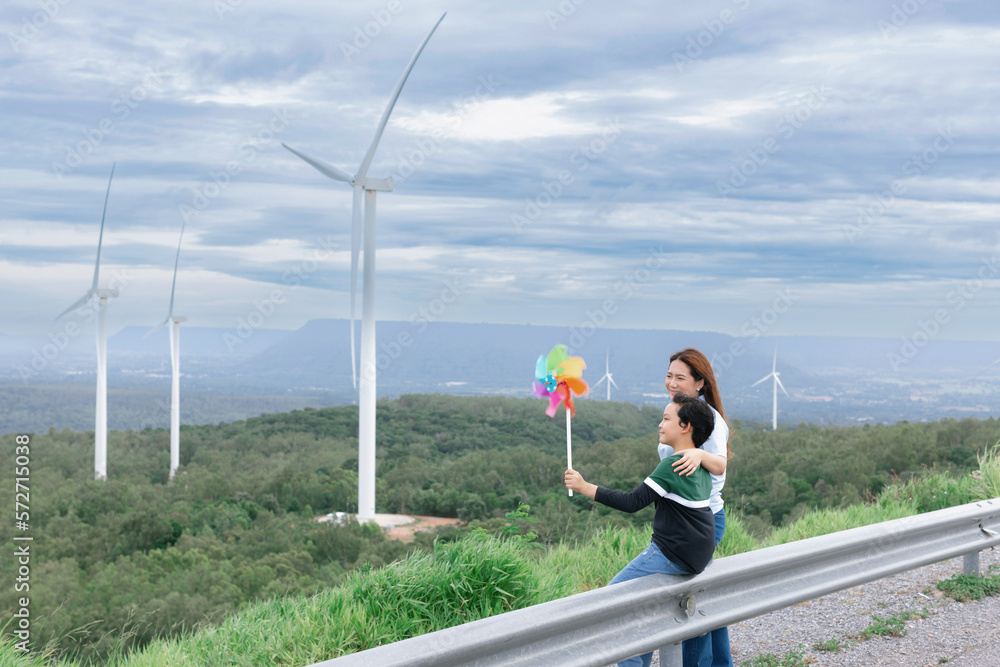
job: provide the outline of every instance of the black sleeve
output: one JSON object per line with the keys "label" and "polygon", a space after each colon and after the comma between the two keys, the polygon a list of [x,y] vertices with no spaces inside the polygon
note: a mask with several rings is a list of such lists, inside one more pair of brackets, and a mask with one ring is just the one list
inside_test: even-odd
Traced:
{"label": "black sleeve", "polygon": [[596,501],[615,509],[629,513],[633,513],[644,508],[654,502],[660,496],[644,482],[631,492],[626,493],[599,486],[594,497]]}

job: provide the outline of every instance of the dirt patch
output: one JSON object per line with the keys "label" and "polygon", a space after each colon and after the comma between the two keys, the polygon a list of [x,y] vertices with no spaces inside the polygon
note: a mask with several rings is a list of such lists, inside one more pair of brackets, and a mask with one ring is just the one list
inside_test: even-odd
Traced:
{"label": "dirt patch", "polygon": [[414,541],[416,532],[432,532],[438,527],[450,525],[457,525],[461,523],[459,519],[453,518],[418,516],[412,516],[413,521],[404,525],[399,525],[388,529],[386,533],[389,538],[408,543]]}

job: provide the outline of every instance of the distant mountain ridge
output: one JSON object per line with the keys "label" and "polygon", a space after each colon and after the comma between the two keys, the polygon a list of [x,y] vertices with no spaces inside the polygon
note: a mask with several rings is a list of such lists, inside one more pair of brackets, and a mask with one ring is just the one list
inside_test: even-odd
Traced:
{"label": "distant mountain ridge", "polygon": [[[865,420],[888,422],[970,416],[1000,416],[1000,366],[985,371],[1000,355],[1000,343],[931,341],[907,351],[904,339],[788,336],[741,339],[715,332],[534,326],[479,323],[381,321],[377,325],[377,393],[381,398],[417,393],[530,395],[535,359],[561,342],[587,361],[584,379],[594,385],[604,374],[606,353],[618,389],[611,389],[612,400],[641,404],[665,402],[664,378],[670,354],[689,345],[701,349],[713,362],[728,413],[743,419],[769,419],[772,397],[771,383],[752,384],[770,372],[776,346],[778,370],[791,397],[779,396],[779,422],[854,423]],[[260,398],[270,396],[268,405],[340,405],[357,401],[352,381],[348,320],[313,320],[294,331],[181,327],[182,421],[186,421],[183,397],[246,397],[247,416],[259,415]],[[169,355],[165,328],[145,340],[146,327],[127,327],[109,338],[109,390],[133,389],[164,397],[150,403],[146,417],[138,401],[131,409],[138,424],[163,421],[164,401],[169,401]],[[42,338],[0,337],[0,383],[11,386],[94,385],[94,336],[86,331],[25,380],[23,371],[39,360],[38,355],[55,351],[55,343]],[[209,420],[232,419],[238,412],[230,400],[214,419],[212,411],[199,413]],[[607,393],[602,386],[590,399],[605,400]],[[892,357],[905,360],[893,368]]]}
{"label": "distant mountain ridge", "polygon": [[[573,354],[582,355],[589,365],[584,377],[596,380],[604,373],[604,354],[609,353],[612,372],[638,387],[661,386],[670,353],[691,345],[715,360],[716,375],[735,382],[754,381],[770,371],[773,353],[777,347],[779,371],[788,378],[844,374],[910,377],[975,375],[1000,357],[1000,342],[931,341],[907,359],[901,340],[878,338],[812,337],[800,336],[741,339],[715,332],[636,329],[595,329],[586,337],[576,328],[523,325],[450,323],[413,323],[388,321],[377,324],[379,378],[426,383],[430,374],[433,382],[462,381],[493,387],[530,384],[534,360],[560,342],[568,345]],[[350,380],[349,328],[347,320],[313,320],[241,363],[242,370],[278,375],[292,368],[317,378]],[[894,371],[890,354],[904,359]]]}
{"label": "distant mountain ridge", "polygon": [[[569,345],[573,354],[583,356],[588,365],[583,378],[594,383],[604,374],[604,359],[607,352],[617,384],[631,392],[655,392],[663,389],[663,380],[670,354],[685,347],[721,348],[733,339],[723,334],[701,332],[603,329],[594,331],[590,337],[576,336],[567,327],[453,323],[445,322],[413,324],[405,322],[379,322],[377,332],[378,383],[408,386],[421,391],[433,391],[449,383],[464,383],[466,392],[530,390],[536,358],[560,343]],[[340,320],[313,320],[260,353],[246,359],[240,365],[240,372],[257,377],[290,378],[311,383],[350,384],[350,355],[348,322]],[[760,356],[752,352],[747,355],[753,359]]]}
{"label": "distant mountain ridge", "polygon": [[[716,371],[720,376],[753,365],[753,372],[770,369],[759,365],[778,348],[779,364],[813,375],[870,369],[881,374],[913,375],[978,373],[1000,358],[1000,342],[981,342],[933,340],[915,343],[902,339],[799,336],[740,338],[716,332],[671,330],[564,327],[478,323],[379,321],[377,325],[378,362],[388,377],[418,369],[424,360],[434,358],[441,375],[466,374],[481,364],[498,360],[513,364],[528,363],[529,371],[534,358],[558,343],[567,344],[574,353],[585,357],[592,371],[606,351],[629,365],[642,366],[639,359],[660,363],[672,352],[690,345],[717,359]],[[181,326],[182,355],[215,356],[238,360],[245,368],[271,373],[279,366],[286,368],[320,365],[326,373],[350,378],[349,321],[334,319],[311,320],[297,330],[278,330],[248,327],[208,328],[185,325]],[[19,336],[0,334],[0,356],[29,358],[33,350],[56,346],[73,356],[94,356],[93,332],[85,329],[75,335]],[[109,362],[115,354],[160,356],[166,354],[168,334],[165,328],[145,338],[148,328],[132,326],[123,328],[108,339]]]}

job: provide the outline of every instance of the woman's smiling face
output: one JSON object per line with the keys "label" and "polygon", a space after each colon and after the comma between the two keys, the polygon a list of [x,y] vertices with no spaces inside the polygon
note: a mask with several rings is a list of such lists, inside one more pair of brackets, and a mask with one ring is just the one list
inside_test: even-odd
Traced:
{"label": "woman's smiling face", "polygon": [[704,385],[704,380],[695,380],[692,374],[690,367],[682,360],[676,359],[669,366],[665,381],[665,386],[671,397],[675,396],[678,392],[689,396],[696,397],[700,395],[700,390]]}

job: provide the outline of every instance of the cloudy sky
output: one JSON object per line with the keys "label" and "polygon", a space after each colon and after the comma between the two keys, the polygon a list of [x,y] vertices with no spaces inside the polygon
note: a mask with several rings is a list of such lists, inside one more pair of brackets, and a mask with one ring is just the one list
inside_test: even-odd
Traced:
{"label": "cloudy sky", "polygon": [[1000,341],[998,128],[1000,119],[1000,10],[994,2],[740,0],[610,3],[591,0],[477,2],[196,0],[138,3],[115,0],[11,0],[0,5],[0,279],[4,285],[2,334],[43,334],[60,328],[53,318],[84,293],[92,278],[102,207],[112,163],[116,163],[104,236],[100,286],[120,289],[109,309],[110,328],[155,324],[166,315],[174,255],[185,222],[175,309],[195,326],[230,327],[263,303],[269,328],[294,328],[313,318],[348,317],[351,188],[324,177],[281,147],[282,142],[355,173],[395,83],[418,45],[444,11],[448,13],[417,63],[388,124],[368,176],[394,178],[395,191],[378,195],[377,317],[402,321],[420,312],[447,321],[709,330],[738,335],[749,327],[770,335],[824,334],[908,338],[931,327],[938,338]]}

